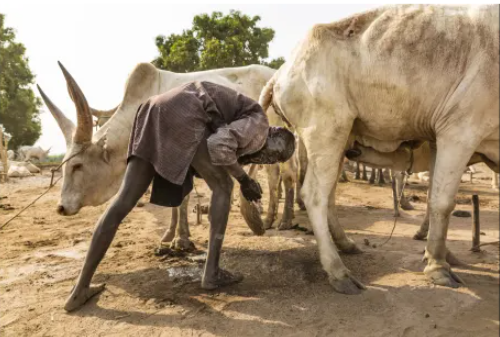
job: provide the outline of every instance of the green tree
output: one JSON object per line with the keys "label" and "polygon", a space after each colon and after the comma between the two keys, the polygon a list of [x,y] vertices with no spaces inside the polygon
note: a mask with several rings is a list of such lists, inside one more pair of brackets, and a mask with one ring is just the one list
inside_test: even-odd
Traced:
{"label": "green tree", "polygon": [[271,68],[278,69],[280,68],[283,63],[285,63],[285,59],[283,57],[279,57],[275,59],[274,59],[269,62],[265,62],[261,63]]}
{"label": "green tree", "polygon": [[238,11],[231,10],[229,14],[225,16],[220,12],[214,12],[210,15],[202,14],[194,17],[191,29],[185,30],[180,34],[172,34],[167,37],[160,35],[156,37],[156,45],[160,55],[152,62],[157,68],[178,72],[188,72],[227,67],[241,66],[253,64],[263,64],[277,69],[284,61],[283,57],[268,62],[264,60],[268,58],[268,44],[274,37],[275,31],[270,28],[256,26],[261,18],[257,16],[251,17]]}
{"label": "green tree", "polygon": [[6,131],[13,136],[9,143],[9,148],[14,149],[21,145],[30,145],[34,144],[41,134],[41,124],[39,118],[39,108],[41,104],[40,100],[34,95],[33,90],[28,86],[34,82],[34,76],[28,66],[28,59],[25,55],[25,47],[20,43],[15,41],[16,37],[13,29],[8,27],[4,27],[4,22],[5,16],[0,13],[0,123],[4,126]]}

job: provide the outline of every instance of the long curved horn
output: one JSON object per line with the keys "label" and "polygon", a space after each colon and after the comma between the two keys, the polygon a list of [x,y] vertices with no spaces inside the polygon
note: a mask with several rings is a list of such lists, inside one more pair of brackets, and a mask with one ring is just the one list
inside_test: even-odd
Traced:
{"label": "long curved horn", "polygon": [[63,112],[54,104],[42,90],[38,84],[37,86],[38,90],[42,98],[46,105],[58,124],[64,136],[66,144],[67,149],[71,148],[72,141],[72,137],[75,126],[73,122],[65,116]]}
{"label": "long curved horn", "polygon": [[63,73],[67,83],[68,92],[76,107],[77,113],[77,127],[74,134],[73,138],[73,142],[77,143],[81,143],[90,142],[92,138],[93,129],[92,128],[92,116],[90,112],[90,108],[83,93],[73,78],[60,62],[58,63]]}
{"label": "long curved horn", "polygon": [[101,118],[101,117],[105,117],[109,118],[110,117],[115,113],[119,106],[119,105],[109,110],[101,110],[90,108],[91,114],[96,117]]}

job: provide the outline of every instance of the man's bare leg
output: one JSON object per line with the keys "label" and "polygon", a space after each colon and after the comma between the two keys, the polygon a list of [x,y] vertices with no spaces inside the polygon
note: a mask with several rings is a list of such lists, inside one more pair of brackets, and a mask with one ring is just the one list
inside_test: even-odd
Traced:
{"label": "man's bare leg", "polygon": [[111,243],[121,222],[135,206],[137,202],[142,196],[151,182],[155,172],[153,166],[149,163],[137,157],[133,157],[128,163],[124,179],[117,196],[109,206],[98,221],[81,271],[77,282],[65,304],[64,309],[67,311],[73,311],[81,306],[92,297],[104,290],[104,284],[90,287],[90,283],[95,272]]}
{"label": "man's bare leg", "polygon": [[210,212],[210,227],[207,258],[201,286],[205,289],[215,289],[219,287],[234,283],[239,282],[244,278],[240,275],[233,275],[219,267],[219,261],[230,209],[230,200],[233,187],[233,182],[230,175],[223,167],[212,165],[208,153],[206,142],[202,142],[199,147],[191,165],[201,175],[208,185],[212,192]]}

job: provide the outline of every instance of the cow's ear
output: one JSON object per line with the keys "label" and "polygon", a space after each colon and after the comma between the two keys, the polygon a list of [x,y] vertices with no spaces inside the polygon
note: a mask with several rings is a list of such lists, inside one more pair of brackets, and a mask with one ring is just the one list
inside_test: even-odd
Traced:
{"label": "cow's ear", "polygon": [[109,153],[107,145],[107,134],[104,135],[104,136],[100,138],[96,144],[101,150],[103,160],[107,163],[109,163]]}

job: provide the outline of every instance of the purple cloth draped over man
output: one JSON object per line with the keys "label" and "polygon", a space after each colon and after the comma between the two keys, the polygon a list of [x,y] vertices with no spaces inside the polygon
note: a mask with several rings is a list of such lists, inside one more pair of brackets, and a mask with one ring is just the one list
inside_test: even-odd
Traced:
{"label": "purple cloth draped over man", "polygon": [[255,101],[229,88],[209,82],[195,81],[175,88],[163,94],[151,97],[139,107],[134,123],[128,149],[128,159],[136,155],[154,166],[156,173],[153,183],[151,202],[159,205],[173,207],[180,205],[183,199],[192,189],[194,171],[191,167],[192,160],[201,141],[206,140],[212,165],[230,165],[235,163],[238,157],[259,151],[265,144],[269,130],[269,122],[260,105]]}

